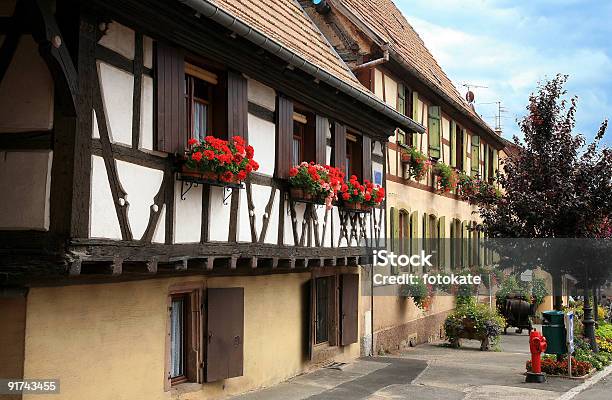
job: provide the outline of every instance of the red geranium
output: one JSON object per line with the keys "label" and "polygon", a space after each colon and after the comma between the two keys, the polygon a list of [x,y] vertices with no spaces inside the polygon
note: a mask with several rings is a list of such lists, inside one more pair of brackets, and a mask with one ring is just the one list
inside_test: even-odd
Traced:
{"label": "red geranium", "polygon": [[200,151],[196,152],[191,155],[191,159],[197,162],[199,162],[201,160],[203,156],[202,152],[198,152]]}

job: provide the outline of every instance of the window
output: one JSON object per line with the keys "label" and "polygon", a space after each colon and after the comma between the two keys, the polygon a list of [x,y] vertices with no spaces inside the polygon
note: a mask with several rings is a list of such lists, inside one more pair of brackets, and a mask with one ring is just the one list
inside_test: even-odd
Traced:
{"label": "window", "polygon": [[351,175],[355,175],[360,180],[362,179],[363,171],[362,154],[361,137],[353,134],[347,133],[346,136],[346,165],[345,174],[349,179]]}
{"label": "window", "polygon": [[188,285],[171,291],[168,300],[168,309],[167,356],[168,360],[167,367],[167,387],[187,382],[197,382],[201,381],[199,362],[201,354],[200,350],[200,288],[196,285]]}
{"label": "window", "polygon": [[305,124],[294,120],[293,123],[293,130],[292,153],[292,165],[297,165],[304,161],[305,161],[303,153],[304,147]]}
{"label": "window", "polygon": [[330,297],[329,295],[331,286],[329,277],[322,277],[315,280],[315,294],[316,298],[315,307],[315,343],[318,344],[326,342],[329,340],[329,307]]}
{"label": "window", "polygon": [[186,347],[188,327],[187,323],[189,298],[186,294],[172,295],[171,305],[170,330],[170,376],[173,385],[187,381],[185,365],[186,363]]}
{"label": "window", "polygon": [[206,136],[212,134],[213,128],[213,103],[215,86],[218,82],[217,75],[204,69],[185,62],[185,84],[186,124],[190,137],[201,140]]}

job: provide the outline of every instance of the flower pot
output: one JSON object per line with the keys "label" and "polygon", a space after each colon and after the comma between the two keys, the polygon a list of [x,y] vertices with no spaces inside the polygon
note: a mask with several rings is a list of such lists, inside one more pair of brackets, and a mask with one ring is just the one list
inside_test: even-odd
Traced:
{"label": "flower pot", "polygon": [[303,194],[303,199],[306,200],[312,200],[314,197],[315,196],[311,193],[307,191],[304,191]]}
{"label": "flower pot", "polygon": [[360,202],[346,202],[345,204],[345,208],[355,210],[361,210],[362,208],[362,203]]}
{"label": "flower pot", "polygon": [[304,197],[304,191],[302,188],[296,187],[291,187],[290,190],[290,194],[291,198],[296,199],[303,199]]}

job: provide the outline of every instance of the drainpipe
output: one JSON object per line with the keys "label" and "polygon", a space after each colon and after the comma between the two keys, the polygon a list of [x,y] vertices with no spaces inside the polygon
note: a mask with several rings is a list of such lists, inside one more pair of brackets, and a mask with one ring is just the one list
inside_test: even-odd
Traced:
{"label": "drainpipe", "polygon": [[352,69],[353,72],[368,68],[382,64],[383,64],[389,61],[389,50],[385,48],[384,50],[383,57],[364,63],[357,66],[353,68]]}

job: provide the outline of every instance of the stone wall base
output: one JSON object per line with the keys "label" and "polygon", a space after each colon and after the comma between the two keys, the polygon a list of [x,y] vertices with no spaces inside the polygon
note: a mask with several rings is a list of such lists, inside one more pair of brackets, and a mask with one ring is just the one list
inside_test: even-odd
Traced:
{"label": "stone wall base", "polygon": [[452,310],[447,310],[431,315],[424,316],[404,324],[374,332],[374,339],[376,354],[381,354],[389,352],[393,352],[406,349],[408,347],[436,340],[443,338],[444,331],[443,328],[445,319]]}

